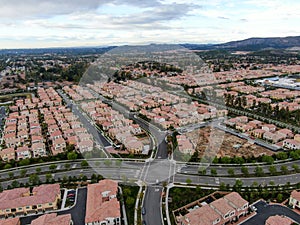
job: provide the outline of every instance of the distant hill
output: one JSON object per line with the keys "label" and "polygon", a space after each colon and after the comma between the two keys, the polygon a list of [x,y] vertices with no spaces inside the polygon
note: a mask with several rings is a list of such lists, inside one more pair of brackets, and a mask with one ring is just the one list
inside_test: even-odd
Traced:
{"label": "distant hill", "polygon": [[295,48],[299,48],[300,46],[300,36],[294,36],[292,37],[284,37],[262,38],[251,38],[243,40],[227,42],[228,43],[216,44],[210,44],[206,45],[200,44],[199,45],[195,44],[183,44],[184,47],[195,50],[207,50],[220,49],[229,50],[252,51],[256,51],[266,49],[280,49]]}

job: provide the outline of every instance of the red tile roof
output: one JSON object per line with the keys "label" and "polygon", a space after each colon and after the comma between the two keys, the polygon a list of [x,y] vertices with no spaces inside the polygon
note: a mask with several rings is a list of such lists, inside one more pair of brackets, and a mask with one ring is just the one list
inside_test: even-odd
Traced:
{"label": "red tile roof", "polygon": [[86,213],[85,223],[91,223],[97,221],[105,221],[106,218],[120,218],[120,204],[115,196],[117,195],[118,183],[114,181],[106,179],[98,182],[100,183],[94,184],[88,184],[87,198]]}

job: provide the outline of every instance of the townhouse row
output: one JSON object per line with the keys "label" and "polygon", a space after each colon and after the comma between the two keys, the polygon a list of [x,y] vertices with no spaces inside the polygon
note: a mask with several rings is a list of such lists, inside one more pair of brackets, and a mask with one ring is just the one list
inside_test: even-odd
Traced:
{"label": "townhouse row", "polygon": [[93,150],[94,143],[92,137],[83,126],[76,116],[72,113],[70,109],[62,105],[62,102],[60,97],[55,90],[50,88],[51,89],[38,89],[39,97],[30,99],[31,98],[21,99],[17,100],[14,106],[10,106],[10,112],[6,120],[3,135],[2,148],[0,152],[0,155],[3,161],[18,160],[34,157],[43,157],[49,155],[50,153],[54,155],[64,152],[68,144],[72,144],[81,152]]}
{"label": "townhouse row", "polygon": [[233,221],[238,221],[240,217],[244,216],[248,213],[249,203],[244,199],[236,192],[231,192],[223,197],[216,200],[208,204],[204,202],[202,205],[196,207],[190,210],[186,215],[176,217],[177,224],[184,225],[194,225],[199,224],[199,221],[201,221],[201,224],[210,225],[223,225]]}
{"label": "townhouse row", "polygon": [[91,102],[82,102],[80,105],[83,110],[97,123],[108,136],[118,144],[122,144],[125,148],[127,150],[131,153],[140,154],[144,149],[145,145],[137,136],[145,133],[138,124],[134,124],[132,120],[126,118],[121,114],[117,111],[112,109],[111,107],[104,103],[99,100]]}
{"label": "townhouse row", "polygon": [[256,120],[249,120],[249,118],[245,116],[237,116],[239,117],[232,118],[225,121],[224,120],[224,124],[230,127],[232,127],[241,132],[246,133],[251,136],[255,138],[263,139],[273,144],[275,144],[285,148],[294,150],[296,149],[300,149],[300,134],[295,134],[290,130],[285,128],[281,129],[276,127],[276,125],[263,123],[262,121]]}

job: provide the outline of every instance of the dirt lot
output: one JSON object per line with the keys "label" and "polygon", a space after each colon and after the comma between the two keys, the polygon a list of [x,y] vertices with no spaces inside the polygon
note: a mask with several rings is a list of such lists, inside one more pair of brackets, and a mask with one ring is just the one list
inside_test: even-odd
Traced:
{"label": "dirt lot", "polygon": [[274,154],[274,152],[258,145],[250,143],[246,140],[222,131],[218,129],[209,127],[206,127],[186,134],[197,148],[195,149],[199,151],[201,157],[206,156],[213,156],[222,157],[227,156],[232,157],[237,156],[241,157],[243,156],[247,158],[252,156],[256,157],[263,154],[270,155]]}

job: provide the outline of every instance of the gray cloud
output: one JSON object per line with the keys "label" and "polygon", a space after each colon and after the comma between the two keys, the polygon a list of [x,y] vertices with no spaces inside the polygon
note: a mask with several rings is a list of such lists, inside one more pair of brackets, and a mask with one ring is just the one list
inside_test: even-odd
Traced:
{"label": "gray cloud", "polygon": [[[172,3],[170,4],[161,4],[156,7],[152,7],[143,11],[139,13],[135,13],[117,16],[108,14],[100,14],[100,15],[95,12],[82,13],[77,15],[67,22],[61,21],[59,23],[55,23],[47,18],[41,19],[33,19],[25,21],[25,25],[33,26],[37,26],[45,28],[56,29],[80,29],[93,30],[99,29],[103,30],[122,29],[126,30],[131,29],[141,29],[145,30],[150,29],[169,29],[171,28],[165,21],[177,20],[185,16],[188,16],[190,11],[196,8],[199,8],[199,6],[188,4],[180,4]],[[139,0],[127,0],[132,2]]]}
{"label": "gray cloud", "polygon": [[157,0],[146,1],[140,0],[77,0],[27,0],[23,1],[17,0],[9,0],[11,1],[4,0],[0,0],[1,9],[0,12],[0,18],[13,19],[24,18],[45,18],[57,15],[69,14],[77,12],[87,12],[96,10],[100,6],[108,4],[117,5],[131,5],[142,8],[147,7],[154,7],[162,4]]}
{"label": "gray cloud", "polygon": [[181,17],[187,16],[190,11],[196,8],[199,8],[199,6],[188,4],[179,4],[173,3],[171,4],[163,4],[156,8],[149,10],[147,10],[142,13],[134,15],[117,17],[112,18],[112,23],[117,24],[147,24],[157,22],[168,21],[183,18]]}

